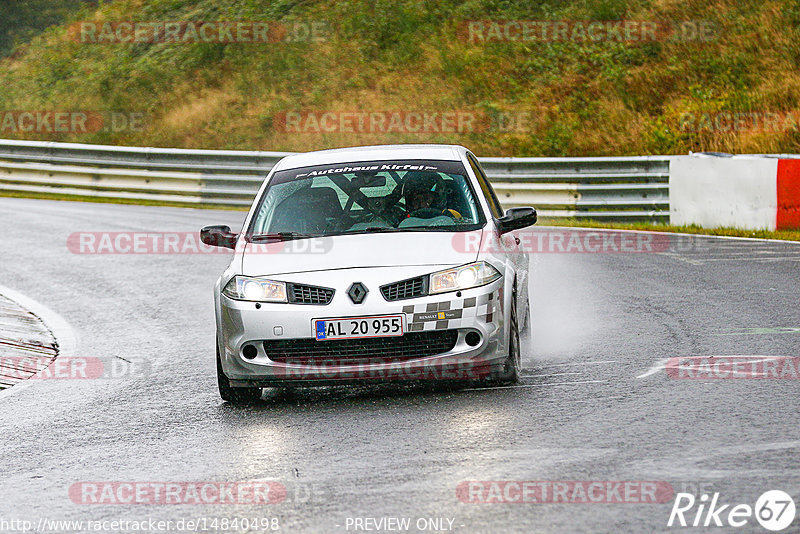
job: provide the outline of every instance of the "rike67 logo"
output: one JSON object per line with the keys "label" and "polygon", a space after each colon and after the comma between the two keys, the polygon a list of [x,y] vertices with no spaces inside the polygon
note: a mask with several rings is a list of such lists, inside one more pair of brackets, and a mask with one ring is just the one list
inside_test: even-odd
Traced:
{"label": "rike67 logo", "polygon": [[796,515],[796,506],[791,496],[785,492],[778,490],[771,490],[762,494],[757,500],[753,508],[748,504],[740,504],[720,503],[719,498],[720,493],[714,493],[711,498],[705,493],[698,498],[689,493],[677,493],[667,525],[667,526],[696,527],[728,527],[739,528],[749,524],[753,518],[764,528],[770,531],[776,532],[785,530],[794,522]]}

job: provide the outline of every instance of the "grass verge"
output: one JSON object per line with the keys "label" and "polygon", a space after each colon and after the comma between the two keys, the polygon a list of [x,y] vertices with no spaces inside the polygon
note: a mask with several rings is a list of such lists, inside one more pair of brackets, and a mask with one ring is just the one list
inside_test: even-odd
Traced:
{"label": "grass verge", "polygon": [[552,226],[598,228],[626,230],[641,230],[706,235],[782,240],[800,242],[800,230],[782,230],[778,231],[758,230],[750,230],[731,228],[703,228],[695,225],[681,226],[644,222],[624,223],[609,222],[568,218],[541,218],[538,224]]}

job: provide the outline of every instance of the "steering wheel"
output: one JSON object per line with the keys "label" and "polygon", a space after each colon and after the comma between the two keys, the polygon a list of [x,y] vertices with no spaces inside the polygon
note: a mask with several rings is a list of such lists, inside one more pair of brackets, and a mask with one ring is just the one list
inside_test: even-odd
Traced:
{"label": "steering wheel", "polygon": [[390,196],[385,203],[379,202],[371,202],[368,208],[371,214],[367,222],[371,222],[377,219],[382,219],[396,225],[406,216],[406,212],[399,206],[395,203],[394,199]]}
{"label": "steering wheel", "polygon": [[435,208],[426,207],[417,210],[409,214],[410,217],[427,219],[436,217],[444,215],[442,211]]}
{"label": "steering wheel", "polygon": [[428,219],[436,217],[445,216],[452,218],[456,221],[462,219],[463,217],[460,213],[452,209],[446,209],[441,211],[436,208],[426,207],[428,208],[422,208],[409,214],[409,217]]}

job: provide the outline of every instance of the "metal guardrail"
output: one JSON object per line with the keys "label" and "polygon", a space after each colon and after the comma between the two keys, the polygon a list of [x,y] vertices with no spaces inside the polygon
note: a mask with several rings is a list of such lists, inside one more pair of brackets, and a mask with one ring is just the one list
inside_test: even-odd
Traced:
{"label": "metal guardrail", "polygon": [[[114,200],[143,200],[181,205],[214,205],[247,208],[270,169],[288,153],[268,152],[201,150],[125,147],[29,141],[0,140],[0,190],[20,194],[50,194],[65,198],[92,197]],[[639,157],[547,158],[479,158],[503,205],[507,206],[534,205],[544,217],[575,217],[611,220],[634,220],[667,221],[669,216],[669,156],[643,156]]]}
{"label": "metal guardrail", "polygon": [[542,216],[590,218],[608,220],[650,220],[667,221],[669,217],[669,174],[670,156],[640,156],[634,157],[536,158],[479,158],[503,205],[534,205]]}

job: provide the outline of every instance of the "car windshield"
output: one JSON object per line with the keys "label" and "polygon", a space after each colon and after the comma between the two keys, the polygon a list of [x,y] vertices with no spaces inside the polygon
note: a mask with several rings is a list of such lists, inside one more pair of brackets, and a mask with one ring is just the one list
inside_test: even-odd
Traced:
{"label": "car windshield", "polygon": [[464,231],[478,229],[484,225],[485,219],[477,202],[463,165],[459,162],[404,160],[353,163],[299,168],[276,172],[262,195],[257,212],[250,226],[249,236],[286,239],[310,236],[327,236],[354,233],[416,231]]}

